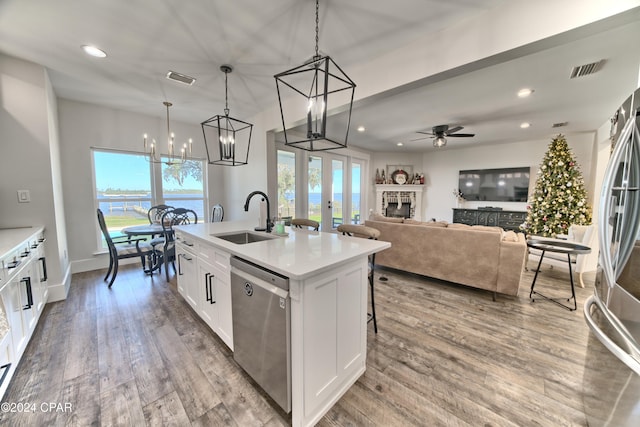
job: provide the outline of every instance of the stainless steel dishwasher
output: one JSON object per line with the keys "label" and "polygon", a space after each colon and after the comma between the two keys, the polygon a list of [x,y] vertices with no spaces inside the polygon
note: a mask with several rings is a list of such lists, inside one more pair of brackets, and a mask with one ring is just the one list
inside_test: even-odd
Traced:
{"label": "stainless steel dishwasher", "polygon": [[232,257],[230,261],[231,267],[231,281],[234,357],[237,362],[263,389],[272,399],[288,413],[291,411],[290,301],[289,294],[289,279],[279,274],[237,257]]}

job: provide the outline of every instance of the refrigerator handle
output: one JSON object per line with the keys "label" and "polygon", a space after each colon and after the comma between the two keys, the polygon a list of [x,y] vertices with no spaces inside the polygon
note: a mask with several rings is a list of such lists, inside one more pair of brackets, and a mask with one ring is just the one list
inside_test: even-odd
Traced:
{"label": "refrigerator handle", "polygon": [[[591,306],[595,305],[607,316],[606,310],[599,306],[593,294],[585,301],[583,311],[586,322],[591,330],[601,343],[609,350],[620,360],[637,374],[640,375],[640,363],[611,340],[598,326],[591,316]],[[625,337],[624,339],[630,346],[635,346],[635,344],[629,342]]]}

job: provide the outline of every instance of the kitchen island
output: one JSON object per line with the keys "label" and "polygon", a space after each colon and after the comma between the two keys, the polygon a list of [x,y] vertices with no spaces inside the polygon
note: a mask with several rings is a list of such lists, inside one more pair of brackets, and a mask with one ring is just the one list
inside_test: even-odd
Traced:
{"label": "kitchen island", "polygon": [[[288,236],[269,235],[263,232],[253,232],[253,222],[217,222],[176,227],[176,255],[178,263],[178,290],[189,304],[233,351],[234,347],[231,300],[230,257],[237,257],[289,279],[291,415],[293,426],[314,425],[355,382],[365,372],[367,325],[368,255],[389,248],[391,243],[299,229],[286,229]],[[235,243],[224,239],[243,231],[251,231],[253,238],[267,239],[244,244]]]}

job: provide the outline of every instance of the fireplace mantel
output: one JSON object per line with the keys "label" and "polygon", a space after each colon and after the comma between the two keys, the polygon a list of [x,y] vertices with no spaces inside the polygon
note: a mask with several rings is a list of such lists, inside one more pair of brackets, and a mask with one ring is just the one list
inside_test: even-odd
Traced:
{"label": "fireplace mantel", "polygon": [[[399,192],[401,197],[406,198],[413,199],[414,206],[411,210],[411,218],[415,220],[421,221],[422,207],[422,202],[423,194],[426,189],[425,185],[406,184],[402,185],[396,184],[376,184],[376,213],[383,215],[386,213],[385,199],[388,197],[397,198]],[[403,203],[407,203],[407,201],[403,201]]]}

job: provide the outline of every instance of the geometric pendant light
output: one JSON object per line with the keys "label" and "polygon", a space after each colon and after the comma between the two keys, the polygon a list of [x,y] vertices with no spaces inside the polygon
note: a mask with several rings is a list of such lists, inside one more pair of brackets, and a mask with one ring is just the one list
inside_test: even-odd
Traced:
{"label": "geometric pendant light", "polygon": [[229,73],[234,69],[229,65],[221,65],[220,70],[225,73],[225,104],[224,115],[217,115],[201,123],[204,138],[208,161],[209,164],[228,166],[238,166],[248,164],[248,157],[253,125],[247,122],[233,118],[229,116],[228,97],[228,86],[227,78]]}
{"label": "geometric pendant light", "polygon": [[[345,148],[347,144],[355,88],[355,84],[329,56],[321,56],[318,49],[319,31],[319,4],[316,0],[315,43],[315,54],[312,59],[297,67],[275,75],[277,89],[285,141],[286,145],[310,151],[318,151]],[[345,106],[348,101],[348,109],[342,114],[331,117],[326,114],[329,109]],[[287,129],[287,125],[298,121],[306,114],[301,126]]]}

